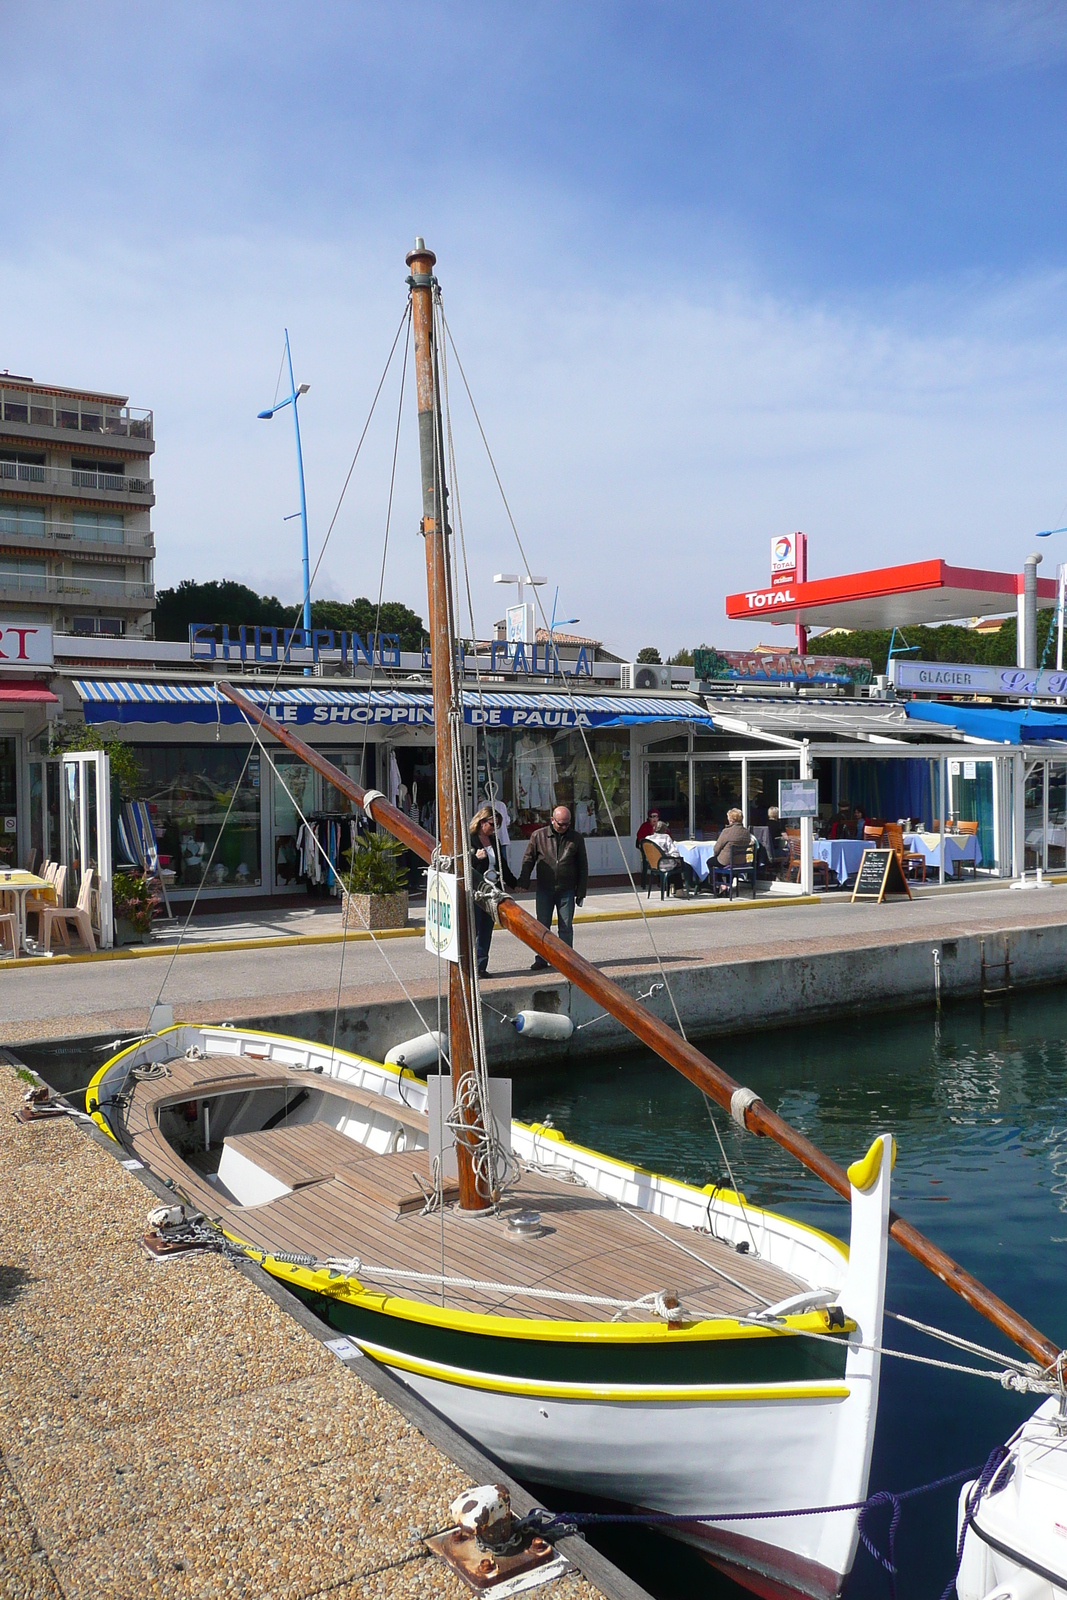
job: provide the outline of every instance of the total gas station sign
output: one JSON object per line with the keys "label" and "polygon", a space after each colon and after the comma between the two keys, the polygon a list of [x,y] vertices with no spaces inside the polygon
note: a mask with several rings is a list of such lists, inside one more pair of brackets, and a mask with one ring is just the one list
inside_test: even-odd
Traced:
{"label": "total gas station sign", "polygon": [[772,588],[807,581],[807,562],[806,535],[800,532],[775,536],[771,541],[770,584]]}

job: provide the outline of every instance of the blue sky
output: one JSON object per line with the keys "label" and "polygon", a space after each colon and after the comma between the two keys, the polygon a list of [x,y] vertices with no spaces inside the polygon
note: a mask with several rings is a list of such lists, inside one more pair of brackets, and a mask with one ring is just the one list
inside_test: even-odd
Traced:
{"label": "blue sky", "polygon": [[[0,102],[6,223],[0,243],[1,366],[48,380],[118,389],[157,412],[157,581],[228,575],[297,600],[296,495],[289,424],[254,419],[273,392],[285,323],[310,394],[302,405],[313,546],[322,540],[404,302],[403,256],[417,231],[435,248],[450,321],[533,564],[560,585],[560,611],[614,646],[754,643],[752,628],[724,622],[723,594],[764,582],[771,534],[804,528],[814,576],[922,556],[1014,568],[1067,504],[1067,218],[1064,143],[1067,5],[1055,4],[496,4],[136,6],[2,5],[6,90]],[[341,597],[377,591],[396,391],[392,376],[320,569],[316,591]],[[490,576],[518,562],[466,405],[453,387],[454,424],[476,626],[484,634],[502,608]],[[414,436],[406,417],[385,592],[424,610]]]}

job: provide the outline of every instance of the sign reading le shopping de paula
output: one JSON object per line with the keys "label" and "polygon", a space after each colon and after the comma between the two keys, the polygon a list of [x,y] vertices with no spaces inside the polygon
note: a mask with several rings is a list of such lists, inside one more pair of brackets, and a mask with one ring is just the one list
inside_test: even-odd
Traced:
{"label": "sign reading le shopping de paula", "polygon": [[766,683],[846,686],[850,684],[867,685],[872,680],[872,663],[869,659],[828,656],[799,655],[786,652],[760,651],[719,651],[711,648],[693,650],[694,675],[697,680],[760,682]]}
{"label": "sign reading le shopping de paula", "polygon": [[[403,661],[399,634],[368,634],[365,639],[357,633],[342,630],[290,628],[275,626],[235,626],[224,623],[195,623],[189,625],[190,658],[195,661],[233,661],[265,665],[318,663],[322,659],[336,660],[341,667],[365,665],[392,668],[412,665],[419,652],[409,652]],[[551,677],[593,677],[593,665],[583,644],[573,659],[561,658],[549,642],[529,642],[520,636],[463,646],[463,664],[494,674]],[[428,672],[432,664],[428,646],[421,651],[421,667]],[[533,606],[526,606],[528,631],[533,632]]]}

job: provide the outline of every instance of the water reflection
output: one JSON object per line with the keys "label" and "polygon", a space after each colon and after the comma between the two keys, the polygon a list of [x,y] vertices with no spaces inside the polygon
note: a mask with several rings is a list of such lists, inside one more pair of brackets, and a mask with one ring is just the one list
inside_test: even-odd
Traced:
{"label": "water reflection", "polygon": [[[1017,998],[1009,1006],[950,1008],[939,1014],[854,1017],[829,1026],[715,1041],[708,1054],[844,1165],[864,1151],[878,1131],[893,1131],[899,1141],[893,1200],[899,1210],[1054,1340],[1067,1343],[1067,1313],[1062,1286],[1067,1207],[1067,1004],[1053,992]],[[514,1085],[517,1117],[552,1118],[558,1127],[579,1141],[700,1184],[721,1177],[722,1161],[701,1095],[677,1075],[644,1052],[570,1067],[565,1074]],[[1004,1392],[997,1384],[886,1360],[871,1488],[912,1486],[978,1462],[1028,1414],[1033,1404]],[[751,1198],[847,1237],[848,1208],[772,1143],[745,1135],[717,1111],[722,1140],[742,1188]],[[955,1501],[951,1490],[909,1506],[898,1540],[899,1592],[921,1600],[939,1595],[952,1569]],[[896,1247],[890,1255],[888,1306],[998,1348],[1008,1348],[992,1328]],[[715,1600],[744,1593],[729,1582],[699,1569],[652,1535],[610,1548],[656,1596]],[[850,1600],[872,1600],[887,1593],[884,1577],[861,1550],[846,1592]],[[902,1349],[942,1354],[899,1325],[890,1324],[886,1343]]]}

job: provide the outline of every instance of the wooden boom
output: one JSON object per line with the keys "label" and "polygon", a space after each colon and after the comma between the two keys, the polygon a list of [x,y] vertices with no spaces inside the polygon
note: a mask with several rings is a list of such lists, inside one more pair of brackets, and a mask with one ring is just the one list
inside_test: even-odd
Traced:
{"label": "wooden boom", "polygon": [[[526,912],[516,901],[506,896],[498,906],[499,923],[609,1012],[648,1047],[728,1111],[739,1084],[696,1049]],[[910,1254],[1042,1366],[1052,1365],[1060,1353],[1057,1346],[917,1229],[891,1211],[889,1234]],[[364,808],[365,790],[323,756],[258,707],[242,691],[222,680],[218,690],[242,711],[368,812],[372,819],[427,862],[436,846],[434,838],[384,799],[376,797]],[[770,1137],[844,1198],[850,1198],[851,1186],[845,1170],[757,1098],[743,1110],[748,1131]]]}

